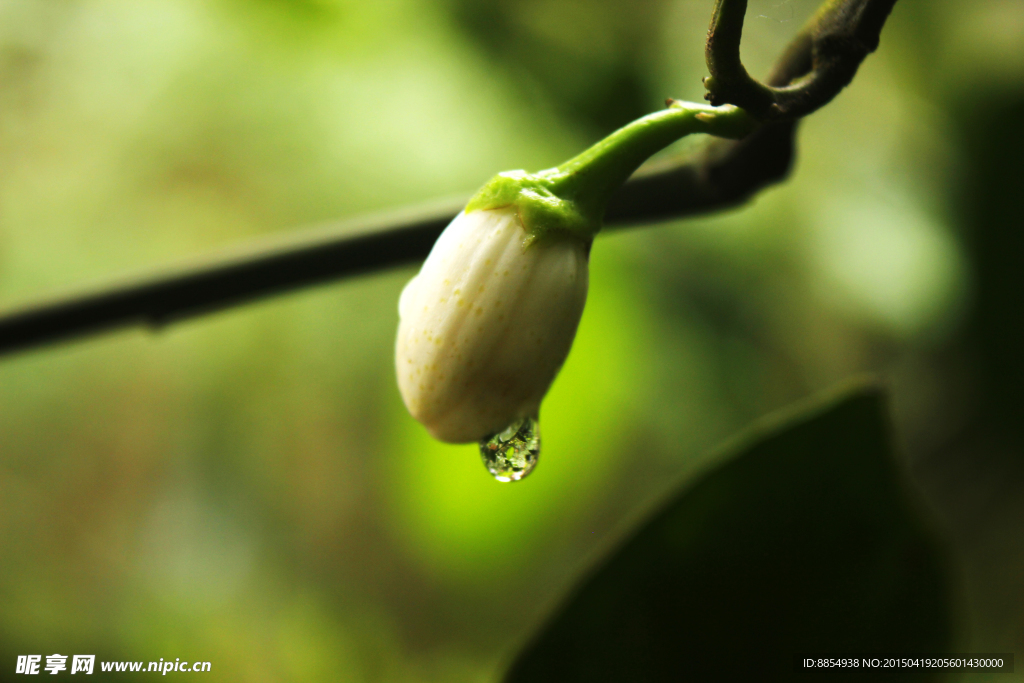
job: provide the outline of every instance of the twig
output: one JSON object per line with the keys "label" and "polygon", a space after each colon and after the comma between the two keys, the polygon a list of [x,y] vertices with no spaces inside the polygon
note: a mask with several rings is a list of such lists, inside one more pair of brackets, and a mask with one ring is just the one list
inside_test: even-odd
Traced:
{"label": "twig", "polygon": [[[741,72],[761,92],[773,93],[765,125],[742,141],[712,140],[686,158],[643,169],[613,195],[604,221],[608,227],[621,227],[715,211],[739,205],[765,187],[785,179],[791,165],[796,119],[828,101],[849,82],[865,55],[877,46],[877,36],[895,0],[831,0],[810,26],[789,45],[763,86],[747,76],[737,55],[746,0],[719,0],[709,35],[709,99],[741,105],[751,83],[720,76]],[[285,241],[259,242],[242,252],[216,257],[168,272],[21,307],[0,316],[0,355],[119,327],[142,324],[153,327],[275,295],[355,275],[413,263],[424,258],[442,230],[465,202],[460,201],[362,222],[357,228],[351,222],[301,234]],[[735,47],[735,60],[728,56]]]}
{"label": "twig", "polygon": [[806,116],[829,102],[852,80],[864,58],[878,47],[880,32],[897,0],[828,0],[794,40],[793,47],[801,52],[810,54],[810,63],[805,75],[792,82],[762,84],[748,74],[741,62],[739,53],[743,20],[748,0],[718,0],[712,18],[705,50],[707,63],[711,76],[705,79],[706,97],[713,105],[734,104],[743,108],[762,121],[792,120]]}
{"label": "twig", "polygon": [[[443,207],[411,212],[407,218],[386,216],[366,221],[357,229],[346,223],[304,233],[284,243],[251,245],[245,252],[218,257],[153,276],[27,306],[0,316],[0,355],[113,328],[142,324],[154,327],[282,293],[350,276],[413,263],[426,257],[435,240],[465,202],[461,200]],[[780,129],[764,128],[742,142],[709,145],[697,159],[638,174],[613,196],[606,217],[606,226],[614,227],[700,213],[739,204],[764,186],[780,180],[787,174],[792,146],[792,124]]]}

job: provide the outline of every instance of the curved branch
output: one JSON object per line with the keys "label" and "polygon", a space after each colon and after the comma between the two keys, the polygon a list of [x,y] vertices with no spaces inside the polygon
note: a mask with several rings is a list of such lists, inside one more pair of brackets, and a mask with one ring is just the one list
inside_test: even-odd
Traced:
{"label": "curved branch", "polygon": [[851,82],[864,58],[878,47],[880,34],[896,0],[828,0],[803,29],[793,43],[810,46],[811,62],[806,74],[789,82],[762,84],[747,73],[741,61],[739,49],[747,0],[718,0],[712,18],[705,51],[707,64],[711,76],[705,79],[706,97],[713,105],[730,103],[742,107],[762,121],[790,120],[806,116],[829,102]]}
{"label": "curved branch", "polygon": [[[212,258],[160,274],[25,306],[0,316],[0,355],[118,327],[144,325],[156,328],[172,322],[350,276],[414,263],[425,258],[443,229],[465,204],[465,198],[395,216],[391,214],[362,221],[357,225],[350,221],[306,232],[284,241],[258,242],[243,251]],[[790,164],[794,124],[787,123],[777,127],[766,126],[742,141],[715,141],[688,160],[661,168],[643,169],[611,197],[605,223],[612,228],[711,211],[740,204],[763,187],[785,178]]]}
{"label": "curved branch", "polygon": [[[119,327],[134,325],[160,326],[194,316],[358,274],[414,263],[426,257],[438,235],[466,202],[461,199],[397,215],[391,214],[355,223],[347,222],[269,242],[258,242],[243,251],[222,255],[166,272],[18,308],[0,316],[0,355]],[[643,168],[612,196],[604,222],[611,228],[688,216],[738,206],[765,187],[785,178],[792,162],[797,112],[823,100],[837,82],[853,74],[843,71],[877,46],[877,36],[895,0],[832,0],[817,17],[813,31],[804,30],[791,42],[762,88],[787,95],[785,116],[768,117],[769,122],[745,139],[738,141],[713,139],[687,157]],[[736,57],[729,68],[739,67],[738,46],[746,0],[719,0],[715,14],[720,30],[709,38],[709,54],[736,48]]]}

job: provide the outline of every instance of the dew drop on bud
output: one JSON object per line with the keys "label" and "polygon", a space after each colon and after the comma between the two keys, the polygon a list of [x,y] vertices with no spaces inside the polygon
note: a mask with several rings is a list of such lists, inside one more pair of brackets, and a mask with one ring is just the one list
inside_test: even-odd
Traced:
{"label": "dew drop on bud", "polygon": [[487,469],[500,482],[518,481],[528,475],[536,465],[540,448],[539,426],[536,420],[528,417],[514,422],[504,430],[479,443],[482,460]]}

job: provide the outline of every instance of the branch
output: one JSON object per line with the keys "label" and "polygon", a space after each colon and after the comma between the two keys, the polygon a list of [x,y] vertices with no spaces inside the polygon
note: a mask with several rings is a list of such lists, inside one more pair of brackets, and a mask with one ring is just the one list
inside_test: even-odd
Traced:
{"label": "branch", "polygon": [[[356,229],[350,222],[300,234],[285,242],[257,242],[242,253],[220,256],[164,273],[26,306],[0,316],[0,355],[109,329],[140,324],[155,327],[282,293],[359,274],[415,263],[425,258],[443,229],[465,204],[466,199],[409,213],[404,217],[384,216],[364,222]],[[712,144],[691,160],[638,174],[612,196],[606,216],[606,226],[615,227],[695,214],[740,204],[761,188],[785,178],[791,157],[793,124],[777,129],[766,127],[739,143]]]}
{"label": "branch", "polygon": [[793,120],[807,115],[828,103],[852,80],[864,58],[878,47],[880,32],[897,0],[828,0],[796,38],[791,47],[810,54],[810,65],[806,74],[792,82],[762,84],[747,73],[740,60],[740,43],[747,0],[718,0],[712,18],[705,50],[707,63],[711,76],[705,79],[706,97],[713,105],[730,103],[742,107],[762,121]]}
{"label": "branch", "polygon": [[[0,315],[0,355],[124,326],[143,325],[158,328],[168,323],[354,275],[415,263],[425,258],[443,229],[465,204],[464,200],[352,223],[348,222],[270,242],[258,242],[246,249],[166,272],[30,305]],[[742,141],[713,139],[687,157],[644,167],[612,196],[605,218],[606,226],[613,228],[688,216],[729,208],[743,203],[762,189],[785,178],[791,165],[797,119],[810,104],[826,102],[851,79],[862,58],[877,45],[877,36],[895,0],[832,0],[810,25],[788,47],[761,88],[772,93],[780,114],[769,113],[766,124]],[[735,58],[725,73],[743,68],[737,54],[746,0],[718,0],[709,37],[710,94],[745,107],[732,97],[728,79],[718,80],[735,46]],[[742,81],[735,92],[746,92]],[[845,82],[834,74],[847,74]]]}

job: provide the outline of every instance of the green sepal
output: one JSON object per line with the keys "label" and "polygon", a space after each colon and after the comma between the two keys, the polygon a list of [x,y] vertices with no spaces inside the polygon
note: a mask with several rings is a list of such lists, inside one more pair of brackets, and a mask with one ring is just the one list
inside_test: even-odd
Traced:
{"label": "green sepal", "polygon": [[484,185],[470,201],[465,209],[467,213],[476,210],[486,210],[515,206],[524,225],[530,235],[529,242],[554,234],[567,234],[589,242],[600,227],[601,216],[586,215],[580,209],[578,202],[560,197],[554,193],[552,178],[544,172],[533,174],[520,170],[499,173]]}

